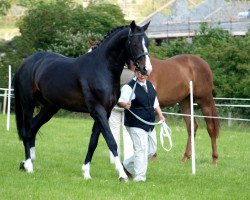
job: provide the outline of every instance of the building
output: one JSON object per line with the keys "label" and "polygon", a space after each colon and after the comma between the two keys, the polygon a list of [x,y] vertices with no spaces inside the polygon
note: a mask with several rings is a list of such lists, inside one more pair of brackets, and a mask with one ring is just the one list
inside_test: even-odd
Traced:
{"label": "building", "polygon": [[[228,31],[233,35],[240,35],[244,36],[250,28],[250,18],[246,17],[239,17],[239,13],[248,11],[250,7],[250,2],[244,1],[237,1],[227,2],[224,0],[205,0],[199,4],[195,5],[190,5],[190,1],[186,0],[172,0],[167,3],[162,7],[158,10],[139,23],[141,25],[145,24],[149,21],[151,21],[150,25],[147,31],[148,38],[153,38],[159,41],[165,39],[181,37],[190,37],[194,36],[196,31],[199,30],[200,24],[203,22],[207,22],[210,27],[215,28],[221,28]],[[171,9],[171,13],[168,15],[165,9]]]}

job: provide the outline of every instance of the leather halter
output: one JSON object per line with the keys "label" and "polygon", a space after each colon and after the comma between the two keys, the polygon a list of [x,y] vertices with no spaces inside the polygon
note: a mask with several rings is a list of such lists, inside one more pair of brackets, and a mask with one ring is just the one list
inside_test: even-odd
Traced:
{"label": "leather halter", "polygon": [[144,35],[144,32],[138,33],[131,33],[131,29],[129,29],[128,40],[130,53],[132,57],[132,61],[133,61],[135,65],[135,69],[140,71],[143,75],[146,75],[147,74],[147,70],[146,69],[144,65],[144,67],[140,67],[140,66],[139,62],[138,62],[140,58],[144,56],[149,55],[148,52],[143,52],[137,55],[135,55],[133,50],[132,49],[131,41],[131,37],[136,36],[140,36]]}

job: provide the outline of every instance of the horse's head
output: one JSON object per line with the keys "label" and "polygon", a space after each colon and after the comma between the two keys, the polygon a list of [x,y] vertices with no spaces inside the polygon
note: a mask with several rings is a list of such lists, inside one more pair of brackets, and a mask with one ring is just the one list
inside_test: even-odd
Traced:
{"label": "horse's head", "polygon": [[130,25],[127,47],[129,52],[130,58],[133,62],[135,66],[136,70],[140,71],[143,75],[149,75],[152,70],[152,66],[150,61],[148,52],[149,40],[145,33],[145,32],[148,27],[150,22],[141,27],[136,25],[134,21],[132,21]]}

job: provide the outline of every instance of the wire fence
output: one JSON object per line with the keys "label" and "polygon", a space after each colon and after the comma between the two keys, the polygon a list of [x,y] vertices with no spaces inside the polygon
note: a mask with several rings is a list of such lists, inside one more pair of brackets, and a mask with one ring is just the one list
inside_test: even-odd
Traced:
{"label": "wire fence", "polygon": [[[11,93],[15,90],[12,88],[11,87],[11,66],[9,66],[9,84],[8,88],[0,88],[0,91],[4,91],[4,94],[0,94],[0,97],[3,97],[3,106],[0,101],[0,111],[2,106],[2,108],[3,114],[5,114],[7,109],[7,122],[6,127],[7,125],[7,130],[9,130],[10,124],[10,114],[11,98],[14,98],[14,94]],[[231,117],[230,111],[229,113],[229,117],[220,117],[222,116],[214,117],[210,116],[196,115],[195,114],[192,116],[199,118],[216,118],[226,120],[228,120],[228,125],[230,125],[232,120],[239,121],[243,121],[250,122],[250,119],[246,118],[235,118]],[[215,104],[217,108],[218,107],[231,107],[238,108],[250,108],[250,105],[248,104]],[[218,97],[213,99],[216,99],[214,100],[233,101],[249,101],[250,103],[250,99],[248,98],[228,98]],[[185,114],[170,112],[163,112],[163,114],[170,115],[183,116],[187,116],[191,117],[191,114]],[[193,105],[197,105],[195,102]]]}

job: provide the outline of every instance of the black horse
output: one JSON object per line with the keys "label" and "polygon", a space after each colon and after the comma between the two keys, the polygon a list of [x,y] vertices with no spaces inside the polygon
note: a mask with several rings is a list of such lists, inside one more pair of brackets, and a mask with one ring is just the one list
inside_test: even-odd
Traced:
{"label": "black horse", "polygon": [[[19,137],[23,142],[25,150],[25,161],[21,161],[20,168],[30,173],[33,173],[33,161],[35,158],[35,141],[36,135],[40,127],[47,122],[62,108],[71,111],[90,113],[90,116],[94,119],[94,123],[87,153],[84,163],[82,167],[83,173],[85,179],[91,179],[90,172],[90,164],[94,152],[97,146],[100,133],[101,131],[109,148],[116,158],[115,162],[116,170],[118,170],[120,180],[128,180],[117,153],[117,146],[109,127],[108,121],[111,111],[120,95],[120,78],[125,62],[130,58],[142,73],[146,73],[153,68],[149,61],[147,49],[148,45],[148,39],[145,33],[149,23],[141,27],[137,26],[134,21],[128,26],[117,27],[107,34],[97,48],[90,52],[77,58],[70,58],[51,52],[40,52],[30,56],[22,63],[14,78],[15,105],[16,123]],[[33,118],[34,109],[38,102],[41,106],[40,112]]]}

